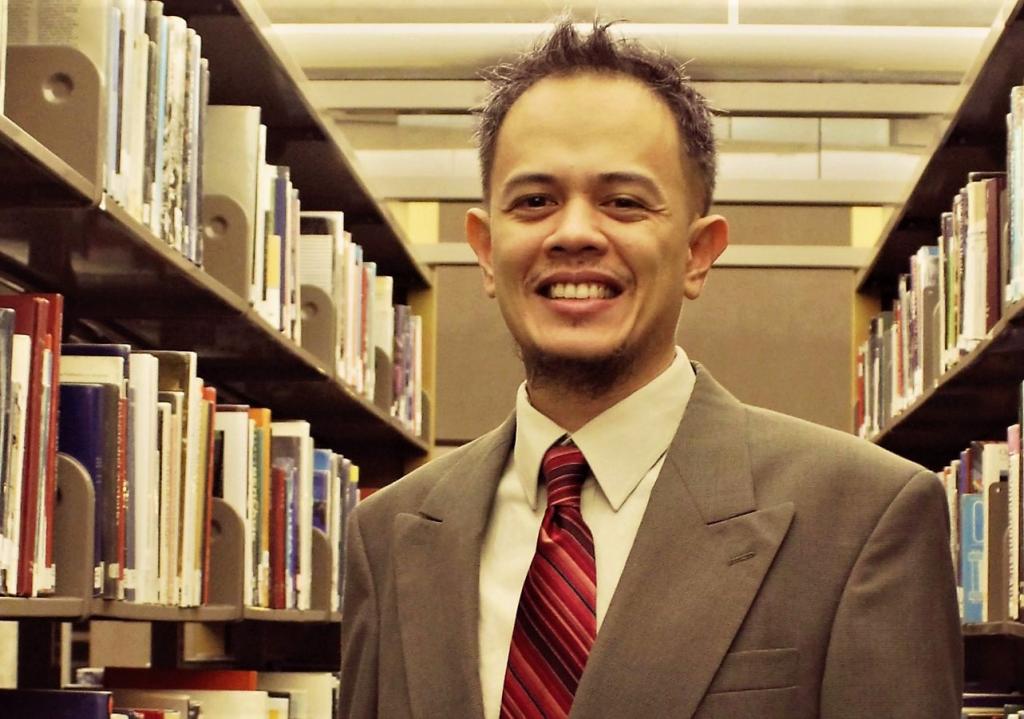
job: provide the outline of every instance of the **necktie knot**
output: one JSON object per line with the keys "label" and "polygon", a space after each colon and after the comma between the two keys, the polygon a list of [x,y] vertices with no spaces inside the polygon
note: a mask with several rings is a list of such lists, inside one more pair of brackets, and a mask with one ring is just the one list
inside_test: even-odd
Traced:
{"label": "necktie knot", "polygon": [[582,453],[574,443],[564,445],[557,445],[550,448],[544,456],[542,463],[542,473],[546,482],[548,507],[567,506],[579,508],[582,485],[588,473],[588,465]]}

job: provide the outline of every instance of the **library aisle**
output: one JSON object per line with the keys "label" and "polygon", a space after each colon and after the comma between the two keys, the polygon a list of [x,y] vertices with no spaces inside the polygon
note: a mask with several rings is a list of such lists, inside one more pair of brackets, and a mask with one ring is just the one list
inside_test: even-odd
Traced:
{"label": "library aisle", "polygon": [[[547,0],[391,0],[0,0],[0,717],[344,719],[341,698],[355,678],[340,671],[350,516],[360,501],[499,426],[514,409],[524,363],[466,239],[467,212],[484,205],[474,114],[489,97],[482,71],[530,49],[557,21]],[[611,31],[684,61],[691,83],[712,105],[718,170],[711,213],[728,219],[730,240],[698,302],[685,304],[675,341],[742,402],[794,416],[873,443],[934,471],[945,489],[965,655],[964,717],[1024,717],[1024,453],[1024,0],[800,3],[791,0],[597,1],[567,2],[564,12],[587,34],[595,16],[619,21]]]}

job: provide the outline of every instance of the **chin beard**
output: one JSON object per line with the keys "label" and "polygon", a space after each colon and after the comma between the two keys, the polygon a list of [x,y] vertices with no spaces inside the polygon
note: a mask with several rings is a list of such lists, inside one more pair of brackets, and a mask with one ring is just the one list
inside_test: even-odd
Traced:
{"label": "chin beard", "polygon": [[559,389],[568,394],[602,396],[621,383],[632,373],[634,364],[633,357],[625,352],[624,348],[619,348],[609,355],[601,357],[568,357],[540,351],[535,348],[526,349],[519,347],[529,384]]}

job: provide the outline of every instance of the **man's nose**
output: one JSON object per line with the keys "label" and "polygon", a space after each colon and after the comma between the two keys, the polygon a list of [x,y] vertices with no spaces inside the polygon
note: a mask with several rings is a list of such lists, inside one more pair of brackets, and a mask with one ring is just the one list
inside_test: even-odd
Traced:
{"label": "man's nose", "polygon": [[607,239],[601,228],[601,216],[599,208],[594,207],[589,201],[583,198],[574,198],[567,201],[559,213],[557,225],[545,241],[545,250],[550,253],[559,253],[604,252],[607,247]]}

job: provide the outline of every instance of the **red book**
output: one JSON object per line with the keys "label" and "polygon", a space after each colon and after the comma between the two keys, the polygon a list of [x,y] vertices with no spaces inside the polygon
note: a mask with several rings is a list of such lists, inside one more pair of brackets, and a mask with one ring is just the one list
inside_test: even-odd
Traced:
{"label": "red book", "polygon": [[249,670],[205,670],[106,667],[104,671],[104,683],[106,687],[130,689],[228,690],[257,691],[257,672]]}
{"label": "red book", "polygon": [[210,553],[214,475],[215,463],[215,416],[217,400],[216,388],[203,386],[203,408],[207,416],[206,458],[204,517],[203,518],[202,572],[201,603],[205,604],[209,602],[210,567]]}
{"label": "red book", "polygon": [[49,332],[52,339],[51,372],[48,437],[46,452],[45,506],[46,526],[46,545],[45,549],[46,565],[55,571],[53,554],[54,538],[54,527],[53,520],[56,496],[56,464],[57,458],[59,379],[61,347],[63,332],[63,315],[64,299],[62,295],[57,293],[41,294],[32,295],[49,301]]}
{"label": "red book", "polygon": [[271,472],[270,554],[270,608],[286,609],[286,568],[285,534],[287,530],[286,513],[287,489],[286,491],[287,471],[279,466],[273,466]]}
{"label": "red book", "polygon": [[49,334],[49,302],[41,297],[26,294],[0,295],[0,307],[15,309],[15,333],[31,336],[30,381],[28,391],[28,406],[26,411],[25,462],[22,478],[23,486],[20,525],[17,589],[18,595],[27,596],[32,595],[36,546],[37,519],[41,504],[46,502],[45,457],[40,453],[43,428],[43,388],[42,375],[45,355]]}

